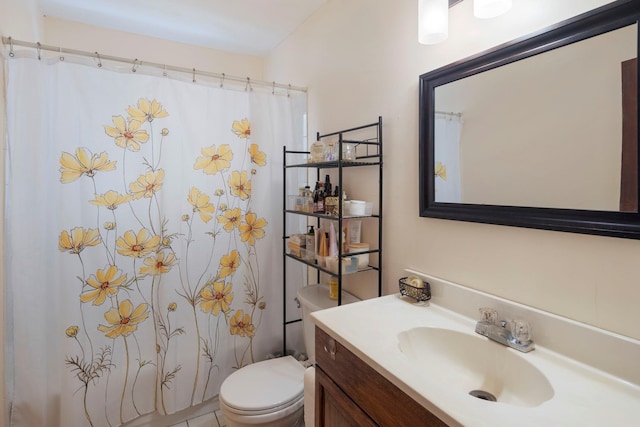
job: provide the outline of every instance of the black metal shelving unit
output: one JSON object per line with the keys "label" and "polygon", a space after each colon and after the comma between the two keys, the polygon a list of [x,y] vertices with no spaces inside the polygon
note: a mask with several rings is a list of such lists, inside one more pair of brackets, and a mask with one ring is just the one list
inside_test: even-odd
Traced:
{"label": "black metal shelving unit", "polygon": [[[357,254],[377,254],[377,265],[369,265],[364,268],[359,268],[356,274],[364,271],[377,270],[378,297],[382,295],[382,236],[383,180],[383,154],[382,117],[378,117],[377,122],[335,132],[324,134],[316,133],[316,140],[333,137],[338,137],[338,160],[313,163],[307,162],[310,151],[290,151],[283,147],[283,173],[284,177],[283,192],[283,340],[283,354],[286,354],[287,326],[301,321],[301,319],[287,321],[287,258],[291,259],[316,269],[319,283],[321,272],[338,278],[338,296],[337,305],[342,305],[342,270],[343,258],[354,254],[339,253],[337,273],[320,266],[313,261],[306,260],[287,253],[287,221],[288,215],[301,215],[317,219],[316,226],[320,227],[321,221],[336,221],[338,225],[337,230],[343,230],[343,220],[362,218],[372,218],[377,219],[378,231],[377,249],[359,252]],[[376,167],[379,169],[378,192],[378,210],[370,215],[356,216],[344,216],[343,203],[338,203],[338,216],[292,210],[287,208],[287,198],[286,179],[287,169],[295,168],[316,169],[316,180],[320,180],[321,172],[332,169],[337,170],[338,174],[338,185],[341,189],[345,189],[343,182],[344,178],[343,174],[344,168]],[[343,144],[355,144],[357,152],[355,160],[343,160]],[[374,136],[363,139],[352,138],[356,134],[371,132]],[[338,247],[343,248],[343,238],[342,233],[338,232]]]}

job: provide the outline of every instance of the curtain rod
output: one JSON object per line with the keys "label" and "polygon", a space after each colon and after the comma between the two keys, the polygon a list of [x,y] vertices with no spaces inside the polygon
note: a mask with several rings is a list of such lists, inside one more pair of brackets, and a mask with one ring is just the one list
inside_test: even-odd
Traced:
{"label": "curtain rod", "polygon": [[140,60],[100,54],[97,51],[93,52],[71,49],[48,45],[44,45],[39,42],[35,43],[18,40],[16,40],[11,37],[2,37],[2,43],[10,48],[9,56],[13,56],[13,46],[21,46],[36,49],[38,52],[38,59],[40,59],[40,51],[42,50],[88,57],[91,57],[99,61],[104,60],[112,61],[131,64],[133,70],[142,65],[155,68],[166,71],[172,71],[190,74],[194,75],[194,82],[196,75],[218,78],[223,82],[226,80],[245,83],[248,85],[256,85],[302,92],[307,92],[307,88],[285,84],[251,79],[248,77],[241,77],[199,70],[192,68],[181,67]]}

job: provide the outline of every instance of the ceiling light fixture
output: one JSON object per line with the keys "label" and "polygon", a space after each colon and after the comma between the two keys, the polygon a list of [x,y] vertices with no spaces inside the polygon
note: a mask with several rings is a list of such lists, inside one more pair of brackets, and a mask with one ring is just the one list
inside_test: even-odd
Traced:
{"label": "ceiling light fixture", "polygon": [[434,44],[446,40],[448,36],[448,16],[449,0],[419,0],[418,16],[419,42],[423,44]]}
{"label": "ceiling light fixture", "polygon": [[[463,0],[418,0],[418,39],[421,44],[435,44],[443,41],[448,38],[448,9],[453,6],[461,2]],[[483,19],[492,18],[507,12],[512,7],[512,0],[473,0],[474,17]]]}

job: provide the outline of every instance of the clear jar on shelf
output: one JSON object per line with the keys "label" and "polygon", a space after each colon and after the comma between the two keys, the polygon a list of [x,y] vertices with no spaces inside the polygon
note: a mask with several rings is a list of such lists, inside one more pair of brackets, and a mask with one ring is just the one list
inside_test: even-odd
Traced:
{"label": "clear jar on shelf", "polygon": [[325,145],[324,154],[324,160],[327,161],[334,161],[338,159],[338,155],[337,146],[334,141],[330,141]]}
{"label": "clear jar on shelf", "polygon": [[321,141],[316,141],[311,144],[310,149],[310,153],[309,162],[314,163],[325,161],[324,160],[325,144]]}
{"label": "clear jar on shelf", "polygon": [[342,159],[346,161],[354,161],[356,157],[356,149],[354,144],[352,143],[343,143],[342,146]]}

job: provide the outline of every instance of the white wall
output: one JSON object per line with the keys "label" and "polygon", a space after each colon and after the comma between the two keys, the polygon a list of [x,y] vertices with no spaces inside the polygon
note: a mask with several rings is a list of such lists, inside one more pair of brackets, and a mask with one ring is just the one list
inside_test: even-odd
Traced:
{"label": "white wall", "polygon": [[[605,4],[608,0],[514,0],[512,10],[504,16],[489,20],[473,19],[471,0],[467,0],[450,9],[450,36],[446,42],[431,46],[419,45],[417,41],[417,1],[330,0],[267,58],[265,78],[298,83],[309,87],[309,133],[326,132],[374,121],[378,115],[383,115],[385,144],[384,175],[384,293],[397,292],[397,283],[405,266],[634,338],[640,338],[640,309],[640,285],[636,268],[640,259],[640,241],[425,218],[418,216],[418,76],[424,73]],[[371,291],[357,289],[363,296]]]}
{"label": "white wall", "polygon": [[130,58],[137,58],[144,61],[166,64],[242,77],[247,76],[258,80],[262,79],[262,73],[264,65],[264,59],[255,56],[226,52],[170,41],[97,27],[46,16],[43,20],[43,43],[56,46],[68,47],[91,52],[97,51],[101,54]]}

